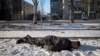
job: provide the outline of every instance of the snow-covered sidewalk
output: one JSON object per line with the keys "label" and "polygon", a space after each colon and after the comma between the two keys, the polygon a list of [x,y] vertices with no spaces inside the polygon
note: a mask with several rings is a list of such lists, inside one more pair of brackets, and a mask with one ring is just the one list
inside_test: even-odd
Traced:
{"label": "snow-covered sidewalk", "polygon": [[17,30],[15,31],[22,30],[41,30],[39,29],[43,30],[45,29],[48,30],[80,30],[78,29],[83,30],[100,30],[100,23],[51,23],[53,24],[47,23],[41,23],[43,24],[37,23],[39,24],[26,23],[22,24],[24,23],[11,23],[7,24],[0,24],[0,30],[3,31],[11,31],[15,30],[13,31]]}
{"label": "snow-covered sidewalk", "polygon": [[53,35],[63,37],[100,37],[100,30],[61,30],[57,31],[59,30],[55,31],[57,30],[53,31],[55,30],[51,31],[47,31],[43,30],[41,31],[0,31],[0,37],[6,37],[10,38],[13,37],[23,37],[27,35],[29,35],[33,37],[43,37],[49,35]]}

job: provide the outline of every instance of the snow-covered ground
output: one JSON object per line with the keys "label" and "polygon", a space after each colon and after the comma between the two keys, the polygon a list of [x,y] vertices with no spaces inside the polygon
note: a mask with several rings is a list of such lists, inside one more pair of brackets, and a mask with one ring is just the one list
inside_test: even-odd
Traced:
{"label": "snow-covered ground", "polygon": [[57,30],[47,31],[43,30],[41,31],[0,31],[0,38],[3,37],[8,37],[9,38],[14,37],[12,38],[16,37],[14,38],[19,37],[23,37],[27,35],[29,35],[33,37],[43,37],[49,35],[53,35],[61,37],[100,37],[100,30],[61,30],[57,31],[59,30],[55,31]]}
{"label": "snow-covered ground", "polygon": [[[72,24],[68,24],[64,23],[60,24],[59,23],[51,24],[46,23],[41,25],[41,24],[34,25],[32,24],[27,24],[12,23],[10,24],[0,24],[0,38],[3,37],[9,37],[7,38],[11,37],[9,38],[14,37],[23,37],[27,35],[29,35],[33,37],[43,37],[48,35],[52,35],[64,37],[100,37],[100,25],[99,23],[93,24],[95,23],[91,24],[93,23],[87,24],[88,23],[84,24],[86,23],[82,24],[78,23]],[[81,46],[80,48],[73,51],[72,52],[64,50],[60,52],[54,52],[48,51],[40,47],[34,46],[36,45],[22,44],[16,44],[16,40],[18,39],[0,39],[0,56],[100,56],[100,39],[76,39],[80,41],[82,45]],[[44,31],[46,30],[38,31],[40,30],[36,31],[33,30],[35,29],[85,29],[83,30],[57,30],[59,31],[54,30],[50,30]],[[22,31],[24,30],[32,30],[34,31]],[[95,29],[93,30],[86,30],[88,29]],[[22,30],[20,31],[14,31],[16,30]]]}
{"label": "snow-covered ground", "polygon": [[0,30],[6,31],[7,29],[7,31],[12,30],[28,30],[41,29],[72,29],[70,30],[75,29],[83,29],[96,30],[100,30],[100,23],[51,23],[53,24],[47,23],[38,24],[26,23],[22,24],[24,23],[11,23],[9,24],[0,24]]}
{"label": "snow-covered ground", "polygon": [[16,40],[14,39],[0,39],[0,56],[100,56],[100,46],[99,42],[100,44],[100,39],[89,40],[83,39],[77,39],[82,42],[80,43],[82,44],[80,48],[79,49],[75,49],[75,50],[71,52],[66,50],[60,51],[62,52],[57,52],[47,51],[47,50],[40,47],[34,46],[36,45],[22,44],[16,44]]}
{"label": "snow-covered ground", "polygon": [[[100,44],[100,39],[75,39],[78,40],[82,43],[80,44],[82,44],[80,48],[79,49],[75,49],[75,50],[71,52],[66,50],[60,51],[62,52],[57,52],[47,51],[47,50],[40,47],[34,46],[36,45],[22,44],[16,44],[16,40],[18,39],[0,39],[0,56],[100,56],[100,46],[99,42]],[[97,31],[92,30],[86,31],[88,30],[79,31],[75,30],[77,31],[73,30],[75,31],[71,30],[65,30],[67,31],[63,30],[59,30],[61,31],[0,31],[0,37],[9,37],[7,38],[11,37],[9,38],[14,37],[23,37],[27,35],[28,34],[34,37],[43,37],[47,35],[52,35],[66,37],[80,37],[78,36],[83,37],[87,37],[89,36],[94,37],[98,37],[100,36],[99,32],[100,34],[100,31],[96,30]]]}

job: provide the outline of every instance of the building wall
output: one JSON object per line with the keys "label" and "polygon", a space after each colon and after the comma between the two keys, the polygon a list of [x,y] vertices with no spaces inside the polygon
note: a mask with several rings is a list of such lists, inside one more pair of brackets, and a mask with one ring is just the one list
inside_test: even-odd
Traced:
{"label": "building wall", "polygon": [[25,19],[26,20],[32,20],[33,18],[34,10],[34,6],[31,4],[25,1],[23,3],[23,16]]}
{"label": "building wall", "polygon": [[[10,0],[0,0],[0,6],[1,4],[0,13],[0,20],[12,20],[10,19],[11,17],[11,12],[10,14],[11,9],[9,9],[13,7],[8,7],[11,6],[12,2],[11,4]],[[9,6],[8,5],[9,3]]]}
{"label": "building wall", "polygon": [[97,1],[96,13],[96,17],[100,19],[100,0]]}
{"label": "building wall", "polygon": [[22,12],[21,14],[22,8],[22,4],[24,0],[14,0],[12,1],[13,3],[12,7],[13,5],[13,20],[22,20]]}
{"label": "building wall", "polygon": [[68,19],[69,17],[69,15],[70,11],[69,13],[70,8],[69,10],[69,4],[68,0],[62,0],[63,4],[63,19]]}
{"label": "building wall", "polygon": [[[87,14],[86,13],[88,12],[84,13],[84,11],[82,9],[82,5],[81,7],[82,3],[81,5],[82,0],[74,0],[74,9],[73,7],[74,11],[74,16],[75,14],[74,19],[82,19],[87,18]],[[95,5],[98,3],[96,2],[98,2],[99,5],[100,4],[98,1],[99,1],[100,0],[91,0],[94,2],[91,3],[90,12],[90,19],[96,19],[94,18],[99,17],[100,14],[95,11],[97,11],[96,7],[98,8],[98,5]],[[63,19],[68,19],[70,14],[69,15],[70,7],[70,0],[62,0],[63,2]],[[98,10],[99,10],[100,9],[98,9]],[[97,14],[97,15],[96,16],[96,14]],[[84,15],[85,15],[85,16],[84,17]]]}
{"label": "building wall", "polygon": [[3,12],[2,5],[3,4],[2,0],[0,0],[0,20],[3,20],[3,15],[2,10]]}
{"label": "building wall", "polygon": [[50,0],[51,6],[51,18],[54,19],[58,19],[62,18],[62,11],[63,13],[62,6],[62,0]]}
{"label": "building wall", "polygon": [[[34,10],[34,6],[31,4],[25,1],[23,1],[20,8],[21,8],[20,12],[19,10],[17,14],[15,14],[15,20],[32,20],[33,18]],[[17,15],[17,16],[16,17],[16,15]]]}
{"label": "building wall", "polygon": [[0,20],[28,20],[29,19],[30,20],[31,18],[31,21],[34,13],[33,9],[34,11],[34,6],[31,4],[23,0],[0,0]]}
{"label": "building wall", "polygon": [[81,8],[82,10],[81,4],[81,0],[74,0],[74,11],[75,9],[74,14],[75,15],[74,18],[77,19],[81,19],[82,12]]}

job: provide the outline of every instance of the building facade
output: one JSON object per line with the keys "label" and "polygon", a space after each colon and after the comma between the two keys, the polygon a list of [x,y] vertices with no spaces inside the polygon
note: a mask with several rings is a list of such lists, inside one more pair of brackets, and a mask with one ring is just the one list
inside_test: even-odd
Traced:
{"label": "building facade", "polygon": [[[6,0],[0,0],[0,20],[6,19],[6,18],[10,19],[11,17],[11,13],[8,11],[12,11],[8,8],[12,8],[13,7],[8,7],[11,6],[12,3],[8,0],[7,1],[6,3]],[[10,5],[8,6],[7,7],[8,4]],[[7,14],[8,13],[8,16]]]}
{"label": "building facade", "polygon": [[97,2],[97,6],[96,9],[97,7],[96,14],[96,18],[100,18],[100,0],[98,0]]}
{"label": "building facade", "polygon": [[61,19],[62,17],[62,11],[63,13],[62,8],[62,0],[50,0],[51,8],[51,18],[54,19]]}
{"label": "building facade", "polygon": [[22,10],[21,14],[22,12],[22,18],[23,16],[22,20],[33,20],[34,12],[34,6],[31,4],[25,1],[24,0],[22,6]]}
{"label": "building facade", "polygon": [[70,3],[69,0],[62,0],[63,6],[63,15],[62,19],[68,19],[70,14],[69,15],[70,11],[70,6],[69,8]]}
{"label": "building facade", "polygon": [[33,18],[34,10],[34,6],[31,4],[23,0],[0,0],[0,20],[32,20]]}
{"label": "building facade", "polygon": [[[83,0],[74,0],[74,9],[73,7],[74,11],[74,19],[88,19],[91,18],[90,19],[100,18],[100,12],[99,14],[100,9],[99,8],[100,4],[99,0],[90,0],[91,1],[90,6],[90,13],[89,14],[90,14],[89,18],[88,17],[88,8],[87,6],[89,5],[84,6],[86,7],[86,10],[83,10],[83,6],[82,8],[83,3],[82,5]],[[63,2],[63,19],[69,19],[70,11],[69,13],[70,9],[70,0],[62,0]],[[87,1],[88,1],[88,0],[87,0]]]}
{"label": "building facade", "polygon": [[13,1],[12,7],[13,7],[12,11],[13,10],[12,14],[13,13],[12,17],[13,16],[12,20],[22,20],[23,18],[22,13],[23,9],[22,11],[23,7],[22,4],[23,6],[23,1],[25,0],[13,0],[12,3]]}
{"label": "building facade", "polygon": [[0,0],[0,19],[3,20],[4,19],[3,16],[4,18],[4,13],[2,13],[3,10],[3,6],[2,5],[4,4],[2,0]]}

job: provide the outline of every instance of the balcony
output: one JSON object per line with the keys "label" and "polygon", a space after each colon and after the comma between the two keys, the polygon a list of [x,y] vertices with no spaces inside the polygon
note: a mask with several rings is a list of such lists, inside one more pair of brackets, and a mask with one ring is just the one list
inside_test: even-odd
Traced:
{"label": "balcony", "polygon": [[98,6],[97,9],[97,11],[100,11],[100,6]]}

